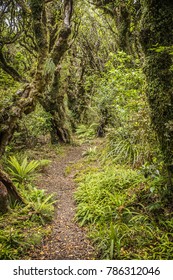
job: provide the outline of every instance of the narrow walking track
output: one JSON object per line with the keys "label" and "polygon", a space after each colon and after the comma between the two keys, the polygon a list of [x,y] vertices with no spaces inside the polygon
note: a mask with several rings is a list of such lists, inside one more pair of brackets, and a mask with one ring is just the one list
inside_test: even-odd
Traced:
{"label": "narrow walking track", "polygon": [[54,217],[52,234],[45,239],[40,249],[36,250],[34,258],[38,259],[49,260],[65,260],[72,259],[70,260],[94,259],[95,257],[94,249],[88,240],[86,231],[77,224],[74,219],[76,206],[73,195],[76,187],[72,174],[66,175],[66,168],[73,163],[77,163],[82,157],[82,153],[85,149],[85,146],[79,146],[75,147],[71,146],[73,147],[68,147],[65,156],[61,157],[57,156],[52,161],[51,165],[47,168],[46,172],[47,173],[43,175],[39,185],[42,189],[47,189],[49,193],[57,193],[57,205],[55,211],[55,217]]}

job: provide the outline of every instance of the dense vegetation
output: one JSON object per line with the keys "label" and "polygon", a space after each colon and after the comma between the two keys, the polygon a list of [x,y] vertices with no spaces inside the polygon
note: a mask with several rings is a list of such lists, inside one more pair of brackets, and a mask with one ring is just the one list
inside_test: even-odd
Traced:
{"label": "dense vegetation", "polygon": [[[173,3],[169,0],[142,0],[116,1],[108,0],[79,1],[14,0],[0,2],[1,21],[0,28],[1,35],[0,44],[0,99],[0,164],[0,259],[24,258],[29,247],[38,243],[49,230],[47,225],[53,217],[54,196],[36,187],[36,173],[41,172],[50,161],[48,155],[57,145],[90,143],[91,147],[83,154],[84,159],[74,167],[78,170],[76,177],[77,187],[75,198],[77,205],[76,220],[83,226],[89,227],[89,235],[94,243],[99,258],[124,259],[172,259],[173,251],[173,219],[172,212],[173,184],[172,180],[173,174],[173,101],[172,94],[173,86],[172,57]],[[37,154],[44,146],[46,151]]]}

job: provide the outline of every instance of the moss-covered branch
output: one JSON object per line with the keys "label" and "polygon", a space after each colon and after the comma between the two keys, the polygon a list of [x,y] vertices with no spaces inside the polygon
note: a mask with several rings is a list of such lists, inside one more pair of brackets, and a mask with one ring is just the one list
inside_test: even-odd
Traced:
{"label": "moss-covered branch", "polygon": [[16,0],[17,4],[21,7],[24,13],[29,14],[31,13],[31,11],[29,7],[26,2],[27,1],[21,0]]}
{"label": "moss-covered branch", "polygon": [[68,38],[71,33],[71,18],[72,14],[73,2],[72,0],[65,0],[64,3],[64,14],[63,23],[61,28],[59,32],[59,35],[55,43],[54,47],[52,51],[51,56],[55,65],[58,65],[63,55],[68,48]]}
{"label": "moss-covered branch", "polygon": [[27,80],[19,74],[15,68],[8,64],[3,54],[2,49],[0,51],[0,67],[8,74],[16,81],[21,82],[27,82]]}

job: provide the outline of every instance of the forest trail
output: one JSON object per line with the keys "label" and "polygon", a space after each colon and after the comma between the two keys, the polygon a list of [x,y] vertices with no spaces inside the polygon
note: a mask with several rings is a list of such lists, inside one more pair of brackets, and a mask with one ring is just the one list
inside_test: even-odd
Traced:
{"label": "forest trail", "polygon": [[74,219],[76,206],[73,195],[76,188],[76,185],[74,181],[74,174],[67,174],[66,170],[71,164],[76,163],[82,158],[82,154],[86,149],[86,144],[81,146],[72,146],[68,147],[63,156],[54,155],[52,162],[46,170],[46,172],[42,176],[39,183],[39,187],[46,190],[50,193],[57,193],[57,202],[55,208],[55,215],[53,221],[52,234],[45,238],[42,244],[41,248],[35,250],[34,256],[29,255],[32,259],[53,260],[65,260],[69,259],[74,260],[91,259],[95,259],[95,254],[94,249],[88,240],[86,231],[77,224]]}

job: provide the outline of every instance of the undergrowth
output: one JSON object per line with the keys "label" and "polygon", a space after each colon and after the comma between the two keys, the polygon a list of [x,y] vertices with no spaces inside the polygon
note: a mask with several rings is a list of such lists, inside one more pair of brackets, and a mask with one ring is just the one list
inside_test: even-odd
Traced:
{"label": "undergrowth", "polygon": [[15,156],[11,156],[4,164],[12,179],[18,191],[22,197],[25,203],[25,206],[20,205],[11,201],[10,200],[9,211],[5,214],[0,216],[0,259],[19,259],[26,258],[29,251],[39,244],[44,236],[50,233],[51,229],[49,223],[53,217],[54,211],[55,198],[53,194],[48,195],[44,190],[38,189],[35,185],[34,180],[38,172],[38,170],[49,163],[46,159],[41,161],[37,160],[28,161],[26,157],[22,160],[18,160]]}
{"label": "undergrowth", "polygon": [[41,243],[43,236],[50,234],[51,228],[48,226],[43,228],[42,222],[37,219],[37,212],[29,206],[22,208],[18,207],[20,206],[15,206],[9,213],[2,216],[0,216],[0,260],[25,259],[29,251]]}
{"label": "undergrowth", "polygon": [[[145,177],[143,173],[140,169],[133,169],[129,166],[125,165],[120,165],[108,159],[101,164],[94,167],[92,161],[88,156],[88,162],[86,157],[83,162],[84,166],[76,176],[76,181],[78,184],[78,188],[75,194],[75,198],[77,203],[77,209],[76,218],[81,226],[87,226],[89,230],[89,235],[92,239],[98,251],[98,258],[103,259],[119,259],[123,260],[128,259],[172,259],[173,255],[173,218],[171,208],[166,199],[167,188],[166,183],[160,174]],[[88,165],[90,161],[90,168]]]}

